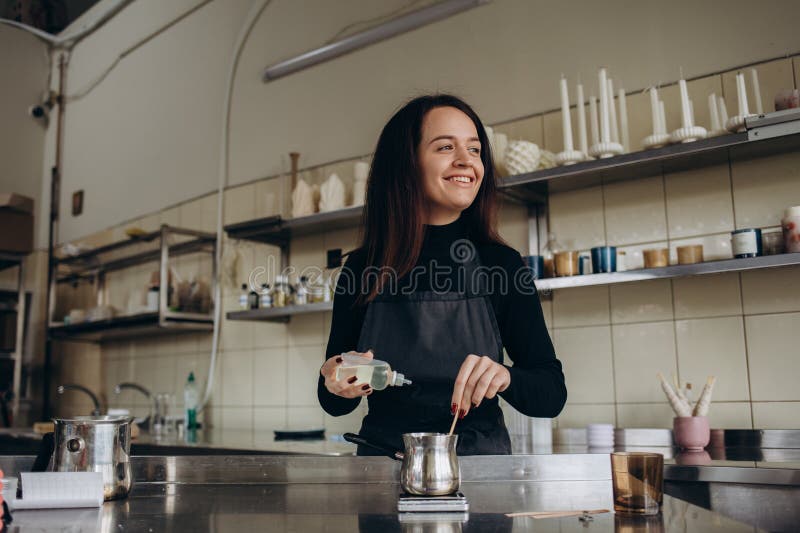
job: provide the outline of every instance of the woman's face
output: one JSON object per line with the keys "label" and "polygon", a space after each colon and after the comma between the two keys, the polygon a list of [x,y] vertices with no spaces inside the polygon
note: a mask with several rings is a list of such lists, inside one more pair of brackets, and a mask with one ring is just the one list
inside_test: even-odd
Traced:
{"label": "woman's face", "polygon": [[418,158],[424,194],[426,201],[427,224],[441,225],[455,221],[463,210],[469,207],[474,200],[480,187],[484,173],[484,169],[481,157],[481,146],[476,128],[471,119],[464,112],[452,107],[437,107],[428,112],[423,121],[420,144],[418,148]]}

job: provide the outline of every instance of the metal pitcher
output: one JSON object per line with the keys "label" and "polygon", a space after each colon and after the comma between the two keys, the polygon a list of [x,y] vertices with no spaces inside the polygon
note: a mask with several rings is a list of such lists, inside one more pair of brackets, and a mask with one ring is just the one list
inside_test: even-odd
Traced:
{"label": "metal pitcher", "polygon": [[53,472],[101,472],[103,476],[105,501],[123,498],[129,493],[132,486],[132,475],[130,461],[130,441],[131,417],[105,416],[80,416],[71,418],[55,418],[54,450],[53,455]]}
{"label": "metal pitcher", "polygon": [[429,496],[441,496],[455,493],[460,485],[460,469],[456,449],[458,436],[439,433],[411,433],[403,434],[405,453],[368,441],[359,435],[348,433],[343,436],[348,441],[373,448],[384,452],[391,458],[402,461],[400,476],[400,484],[404,491],[412,495]]}

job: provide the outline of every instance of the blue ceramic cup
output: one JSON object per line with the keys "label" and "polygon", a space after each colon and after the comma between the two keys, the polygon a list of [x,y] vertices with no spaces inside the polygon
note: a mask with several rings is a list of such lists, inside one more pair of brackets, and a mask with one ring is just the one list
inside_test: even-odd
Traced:
{"label": "blue ceramic cup", "polygon": [[531,269],[532,273],[533,279],[540,279],[544,278],[544,261],[543,256],[537,255],[533,255],[529,256],[526,256],[525,259],[527,266]]}
{"label": "blue ceramic cup", "polygon": [[595,247],[591,249],[592,265],[592,270],[594,273],[615,272],[617,267],[616,265],[617,251],[615,246],[603,246],[601,247]]}

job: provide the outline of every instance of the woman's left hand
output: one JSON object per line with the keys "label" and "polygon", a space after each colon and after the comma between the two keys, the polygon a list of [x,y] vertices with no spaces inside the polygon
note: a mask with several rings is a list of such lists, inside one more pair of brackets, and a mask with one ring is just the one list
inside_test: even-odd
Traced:
{"label": "woman's left hand", "polygon": [[493,399],[497,393],[505,391],[510,384],[511,378],[509,369],[486,356],[480,357],[470,353],[462,364],[456,379],[451,406],[451,413],[455,414],[456,409],[460,410],[460,419],[467,415],[470,409],[478,407],[483,399]]}

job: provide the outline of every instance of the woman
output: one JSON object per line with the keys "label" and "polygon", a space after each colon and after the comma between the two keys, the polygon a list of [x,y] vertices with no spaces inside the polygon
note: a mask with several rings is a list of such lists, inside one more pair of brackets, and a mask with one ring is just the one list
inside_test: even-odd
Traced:
{"label": "woman", "polygon": [[[417,97],[397,112],[384,127],[377,144],[367,185],[363,242],[348,258],[337,285],[326,359],[320,370],[318,396],[322,408],[334,417],[350,413],[358,406],[362,396],[368,396],[369,414],[364,418],[360,434],[370,440],[401,449],[403,432],[446,432],[457,411],[460,419],[457,425],[459,454],[511,454],[510,441],[498,403],[498,395],[527,416],[556,417],[567,399],[561,363],[556,359],[535,288],[518,252],[504,244],[495,229],[496,188],[491,151],[480,119],[465,102],[448,94]],[[372,392],[368,384],[335,380],[336,367],[341,363],[340,354],[351,351],[381,359],[413,381],[413,385]],[[514,367],[503,365],[503,347],[514,362]],[[374,455],[369,448],[359,447],[358,455]]]}

